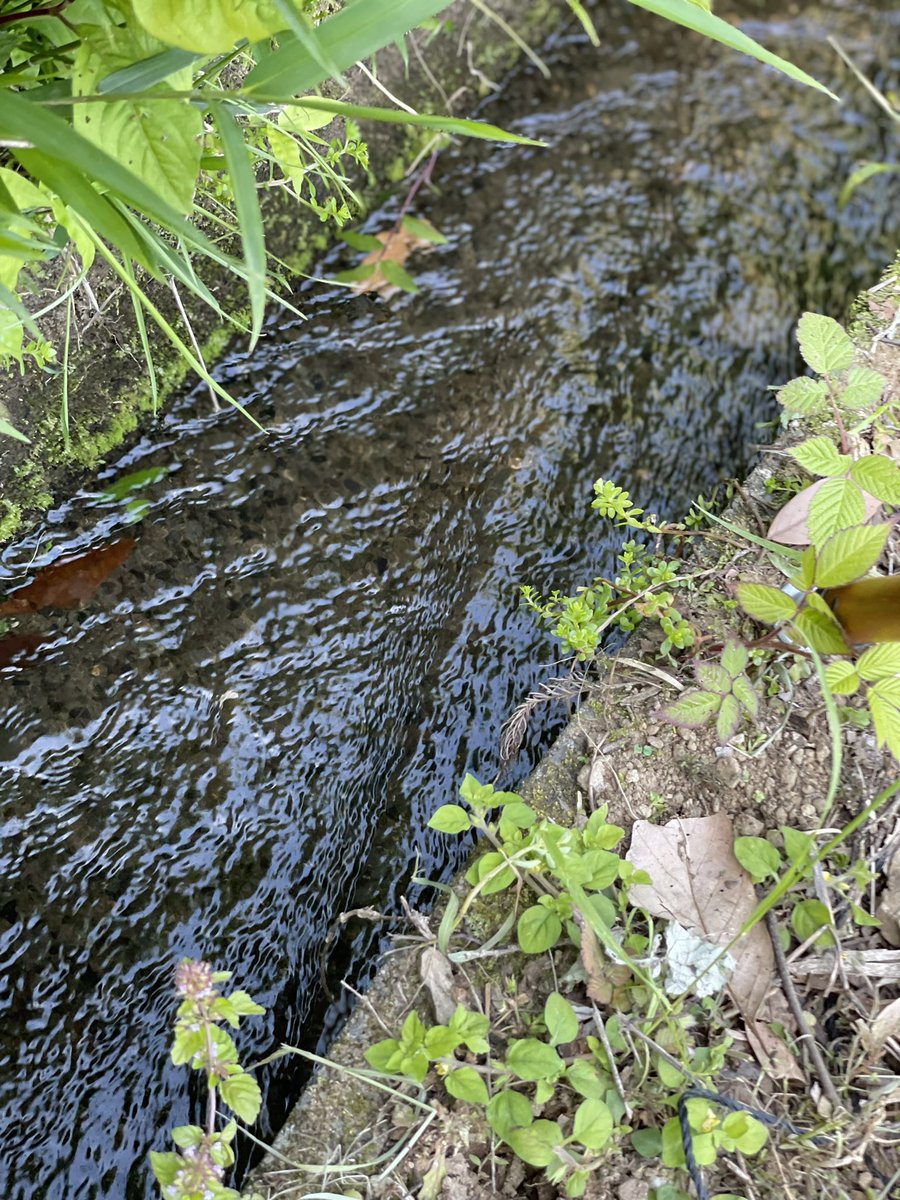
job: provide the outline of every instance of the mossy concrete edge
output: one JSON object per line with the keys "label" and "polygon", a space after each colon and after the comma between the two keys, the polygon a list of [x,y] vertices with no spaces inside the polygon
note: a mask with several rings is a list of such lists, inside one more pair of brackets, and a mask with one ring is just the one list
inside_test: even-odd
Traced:
{"label": "mossy concrete edge", "polygon": [[[311,1187],[321,1178],[312,1167],[364,1161],[379,1143],[378,1118],[383,1108],[385,1096],[354,1073],[368,1069],[363,1054],[368,1047],[399,1028],[411,1002],[422,985],[419,964],[423,943],[417,942],[383,960],[362,1003],[358,1004],[328,1053],[328,1065],[320,1068],[300,1097],[269,1153],[248,1180],[244,1195],[261,1194],[268,1200],[285,1186],[285,1170],[302,1163]],[[595,732],[603,728],[603,710],[598,701],[588,700],[566,726],[518,792],[541,814],[563,822],[571,812],[571,798],[579,787],[586,793],[585,773],[589,772],[589,748],[598,741]],[[861,294],[851,307],[849,329],[860,350],[867,349],[888,323],[878,308],[893,305],[900,312],[900,254],[875,287]],[[742,488],[743,496],[763,496],[773,471],[763,460],[752,469]],[[491,910],[493,897],[478,899],[466,921],[477,932],[479,919],[484,921],[486,937],[497,926]],[[796,430],[786,429],[777,437],[773,450],[797,441]],[[466,892],[463,868],[450,885],[460,897]],[[441,903],[430,918],[431,928],[436,931],[444,908]],[[738,496],[730,512],[741,522],[743,498]]]}
{"label": "mossy concrete edge", "polygon": [[[0,545],[35,523],[50,507],[62,500],[115,451],[125,446],[187,381],[190,371],[158,328],[148,322],[148,334],[157,370],[158,394],[154,399],[127,296],[114,297],[104,315],[91,320],[90,329],[71,356],[69,391],[70,436],[65,438],[61,421],[62,373],[8,372],[0,378],[0,414],[31,438],[31,445],[0,438]],[[523,52],[496,21],[474,11],[466,0],[457,0],[446,13],[454,28],[427,45],[427,72],[416,54],[405,64],[395,47],[379,53],[379,80],[421,113],[447,111],[433,81],[456,99],[455,116],[471,115],[484,96],[482,80],[499,78],[521,59]],[[399,181],[434,133],[401,125],[370,124],[363,131],[371,151],[368,175],[351,181],[362,204],[359,220],[385,197],[390,185]],[[272,189],[262,198],[270,250],[298,273],[308,270],[335,235],[282,189]],[[528,44],[538,45],[570,14],[564,0],[493,0],[492,9]],[[206,365],[213,366],[238,334],[207,308],[187,307]],[[225,310],[242,320],[246,297],[235,278],[211,269],[203,277]],[[350,88],[344,98],[361,105],[385,105],[385,97],[360,72],[350,73]],[[172,325],[181,323],[175,300],[164,285],[150,284],[150,296]],[[41,324],[62,360],[63,308]],[[110,291],[109,270],[97,265],[88,276],[97,295]],[[466,23],[466,47],[460,45],[459,30]],[[48,282],[42,301],[53,295]]]}

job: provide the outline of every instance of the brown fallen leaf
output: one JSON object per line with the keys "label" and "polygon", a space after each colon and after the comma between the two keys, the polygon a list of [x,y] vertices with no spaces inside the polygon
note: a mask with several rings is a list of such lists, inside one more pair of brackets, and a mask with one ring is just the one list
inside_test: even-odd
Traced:
{"label": "brown fallen leaf", "polygon": [[374,236],[382,243],[383,249],[370,251],[361,261],[360,267],[374,267],[372,273],[352,283],[353,290],[360,294],[375,292],[388,299],[402,290],[390,277],[392,268],[386,264],[393,264],[398,268],[402,269],[411,253],[417,250],[433,249],[433,242],[417,236],[402,227],[401,228],[380,232]]}
{"label": "brown fallen leaf", "polygon": [[[770,540],[787,545],[805,546],[810,544],[809,530],[807,525],[810,505],[816,495],[829,480],[823,477],[792,497],[777,513],[768,530],[767,536]],[[863,490],[862,494],[865,508],[864,517],[865,522],[872,520],[881,510],[881,503]]]}
{"label": "brown fallen leaf", "polygon": [[134,548],[134,538],[124,538],[116,542],[89,551],[82,555],[56,562],[40,570],[30,584],[17,590],[0,605],[0,616],[34,612],[48,608],[69,609],[80,608],[86,604],[105,580],[128,559]]}
{"label": "brown fallen leaf", "polygon": [[863,1030],[862,1037],[863,1042],[868,1052],[870,1062],[880,1057],[884,1053],[888,1040],[900,1036],[900,998],[893,1001],[880,1011],[868,1028]]}
{"label": "brown fallen leaf", "polygon": [[750,1048],[763,1071],[776,1082],[789,1081],[805,1082],[806,1078],[796,1059],[787,1045],[773,1030],[767,1022],[762,1020],[745,1020],[745,1031]]}
{"label": "brown fallen leaf", "polygon": [[[629,892],[630,902],[656,916],[675,921],[719,947],[731,944],[758,903],[751,878],[733,855],[734,829],[730,818],[723,812],[708,817],[675,820],[662,827],[643,820],[635,822],[627,858],[636,868],[647,872],[653,883],[633,885]],[[772,946],[764,926],[758,924],[729,948],[736,964],[727,988],[746,1021],[754,1021],[769,988],[774,962]]]}

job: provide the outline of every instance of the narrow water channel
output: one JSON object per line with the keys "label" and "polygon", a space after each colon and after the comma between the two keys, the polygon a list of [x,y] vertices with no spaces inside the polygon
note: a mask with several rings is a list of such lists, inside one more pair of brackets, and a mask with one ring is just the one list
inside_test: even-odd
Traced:
{"label": "narrow water channel", "polygon": [[[307,323],[273,317],[253,357],[235,349],[219,374],[270,431],[263,437],[234,413],[213,414],[202,388],[184,396],[132,449],[1,558],[5,587],[29,579],[34,565],[132,537],[132,553],[80,609],[35,612],[16,626],[42,645],[0,669],[0,835],[0,1194],[8,1200],[131,1200],[151,1195],[145,1155],[166,1145],[165,1129],[197,1117],[181,1071],[166,1062],[173,965],[185,954],[209,957],[270,1009],[244,1044],[248,1061],[282,1039],[311,1045],[340,1018],[319,989],[321,947],[337,913],[366,903],[389,909],[408,888],[414,865],[433,877],[451,865],[422,828],[432,807],[451,797],[465,769],[495,774],[499,727],[519,697],[554,669],[554,646],[518,607],[518,583],[571,587],[610,564],[614,543],[588,508],[593,479],[603,473],[635,489],[643,504],[676,513],[699,491],[742,469],[769,409],[765,389],[795,369],[791,329],[803,306],[838,312],[892,254],[890,180],[878,178],[839,216],[836,191],[856,160],[887,155],[873,109],[836,68],[824,37],[837,31],[865,65],[899,39],[896,9],[838,1],[769,19],[759,4],[747,31],[835,83],[848,98],[843,108],[619,4],[607,11],[599,54],[575,37],[547,48],[553,80],[523,71],[484,112],[492,120],[550,143],[547,150],[464,145],[439,161],[435,193],[420,206],[450,242],[412,265],[422,291],[385,304],[315,287],[303,294]],[[330,977],[366,971],[378,933],[354,923],[329,954]],[[264,1134],[283,1118],[292,1078],[271,1074]],[[155,471],[156,481],[122,499],[112,485],[136,471]],[[368,222],[373,232],[394,219],[391,207]],[[336,254],[322,270],[350,265]]]}

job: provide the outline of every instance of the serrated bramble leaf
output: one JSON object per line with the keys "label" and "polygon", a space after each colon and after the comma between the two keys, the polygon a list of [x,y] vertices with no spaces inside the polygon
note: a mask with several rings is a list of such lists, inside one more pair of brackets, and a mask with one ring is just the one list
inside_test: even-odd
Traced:
{"label": "serrated bramble leaf", "polygon": [[759,716],[759,696],[749,679],[744,675],[740,675],[732,682],[733,694],[750,717],[754,720]]}
{"label": "serrated bramble leaf", "polygon": [[787,410],[803,415],[809,415],[825,409],[827,398],[827,386],[824,381],[805,376],[791,380],[777,391],[776,398]]}
{"label": "serrated bramble leaf", "polygon": [[853,663],[845,659],[830,662],[825,669],[826,682],[829,689],[834,695],[849,695],[855,693],[860,685],[860,677]]}
{"label": "serrated bramble leaf", "polygon": [[797,338],[805,363],[820,375],[827,375],[846,370],[852,366],[855,351],[853,343],[839,323],[833,319],[822,315],[806,312],[798,323]]}
{"label": "serrated bramble leaf", "polygon": [[732,679],[737,678],[745,669],[749,660],[749,653],[746,647],[733,639],[729,637],[722,651],[722,665]]}
{"label": "serrated bramble leaf", "polygon": [[246,991],[238,989],[229,994],[228,1000],[234,1012],[241,1016],[256,1015],[265,1015],[266,1009],[254,1001]]}
{"label": "serrated bramble leaf", "polygon": [[519,918],[517,929],[517,937],[520,946],[525,953],[532,954],[542,953],[554,946],[561,936],[563,926],[558,916],[548,908],[540,905],[533,905],[525,910]]}
{"label": "serrated bramble leaf", "polygon": [[754,619],[767,624],[776,624],[792,619],[797,611],[797,601],[780,589],[770,585],[762,584],[742,583],[737,586],[736,594],[739,603],[746,613]]}
{"label": "serrated bramble leaf", "polygon": [[697,678],[704,691],[718,693],[723,696],[731,690],[732,678],[724,666],[718,664],[702,663],[696,667]]}
{"label": "serrated bramble leaf", "polygon": [[814,609],[806,609],[796,617],[792,625],[801,643],[806,645],[821,654],[848,654],[850,650],[839,626],[834,618]]}
{"label": "serrated bramble leaf", "polygon": [[262,1101],[259,1085],[254,1078],[245,1072],[241,1072],[219,1082],[219,1091],[224,1102],[247,1124],[252,1124],[258,1117]]}
{"label": "serrated bramble leaf", "polygon": [[800,466],[812,474],[822,476],[841,475],[850,468],[852,461],[849,455],[841,454],[830,438],[822,435],[809,438],[789,450],[790,454]]}
{"label": "serrated bramble leaf", "polygon": [[865,491],[882,502],[894,505],[900,504],[900,467],[892,460],[883,455],[876,454],[866,456],[854,462],[850,470],[851,478]]}
{"label": "serrated bramble leaf", "polygon": [[884,684],[880,683],[870,689],[867,698],[879,747],[886,745],[894,756],[900,760],[900,708],[890,699],[884,697],[880,692]]}
{"label": "serrated bramble leaf", "polygon": [[900,675],[900,643],[885,643],[874,646],[867,650],[859,657],[856,666],[860,676],[864,679],[871,682]]}
{"label": "serrated bramble leaf", "polygon": [[740,708],[736,696],[729,694],[723,698],[717,718],[716,728],[719,741],[725,743],[736,733],[740,723]]}
{"label": "serrated bramble leaf", "polygon": [[485,1082],[473,1067],[462,1067],[449,1072],[444,1078],[444,1083],[449,1095],[473,1104],[487,1105],[489,1097]]}
{"label": "serrated bramble leaf", "polygon": [[808,546],[803,552],[798,575],[794,584],[803,592],[808,591],[813,585],[815,576],[816,556],[815,546]]}
{"label": "serrated bramble leaf", "polygon": [[878,372],[866,367],[854,367],[848,372],[845,386],[837,396],[837,403],[843,407],[854,409],[873,407],[880,401],[886,382],[885,378]]}
{"label": "serrated bramble leaf", "polygon": [[865,503],[861,489],[849,478],[826,479],[810,503],[807,523],[810,540],[818,549],[838,531],[861,524],[865,519]]}
{"label": "serrated bramble leaf", "polygon": [[883,551],[891,526],[887,524],[869,526],[857,526],[841,530],[828,539],[820,548],[816,567],[815,578],[816,585],[821,588],[831,588],[849,584],[862,577],[876,564]]}
{"label": "serrated bramble leaf", "polygon": [[655,714],[656,718],[684,728],[699,728],[706,724],[719,710],[723,698],[721,694],[698,690],[694,690],[685,693],[675,701],[661,709]]}

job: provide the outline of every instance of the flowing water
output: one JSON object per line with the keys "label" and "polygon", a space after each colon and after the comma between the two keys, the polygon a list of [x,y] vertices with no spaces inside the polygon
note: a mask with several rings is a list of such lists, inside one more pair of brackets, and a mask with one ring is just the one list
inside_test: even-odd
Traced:
{"label": "flowing water", "polygon": [[[602,51],[566,38],[549,48],[552,82],[527,71],[484,110],[487,118],[550,143],[546,150],[467,144],[439,160],[434,194],[420,205],[450,242],[412,264],[422,291],[386,304],[318,288],[303,296],[309,323],[273,318],[253,356],[234,350],[219,375],[270,431],[263,437],[235,413],[212,414],[203,389],[186,396],[114,466],[2,557],[8,585],[30,579],[30,566],[133,537],[134,549],[81,606],[23,616],[17,630],[42,645],[2,668],[0,981],[0,1196],[15,1200],[148,1196],[146,1150],[166,1146],[165,1129],[198,1116],[183,1071],[166,1062],[173,964],[184,954],[209,957],[270,1009],[243,1042],[248,1060],[284,1039],[314,1045],[341,1017],[319,988],[321,949],[337,913],[365,903],[389,908],[408,887],[415,861],[432,877],[450,866],[447,849],[422,831],[430,809],[451,797],[465,769],[494,776],[499,726],[518,698],[553,670],[554,645],[518,607],[517,583],[570,587],[610,564],[614,540],[589,510],[592,480],[601,473],[633,487],[643,504],[678,514],[695,492],[742,468],[768,409],[765,389],[796,369],[791,329],[803,305],[838,312],[890,255],[888,177],[874,181],[839,220],[835,192],[856,159],[886,154],[872,108],[845,79],[843,108],[630,9],[605,16]],[[897,12],[861,15],[840,0],[812,13],[748,21],[748,31],[833,80],[837,74],[823,38],[836,29],[866,63],[897,35]],[[327,953],[331,980],[365,971],[379,932],[355,922]],[[278,1126],[296,1078],[270,1073],[263,1133]],[[112,484],[137,470],[156,480],[122,498]],[[368,223],[373,232],[394,220],[393,207]],[[524,752],[508,779],[520,777],[530,761]],[[548,728],[535,728],[531,755]]]}

